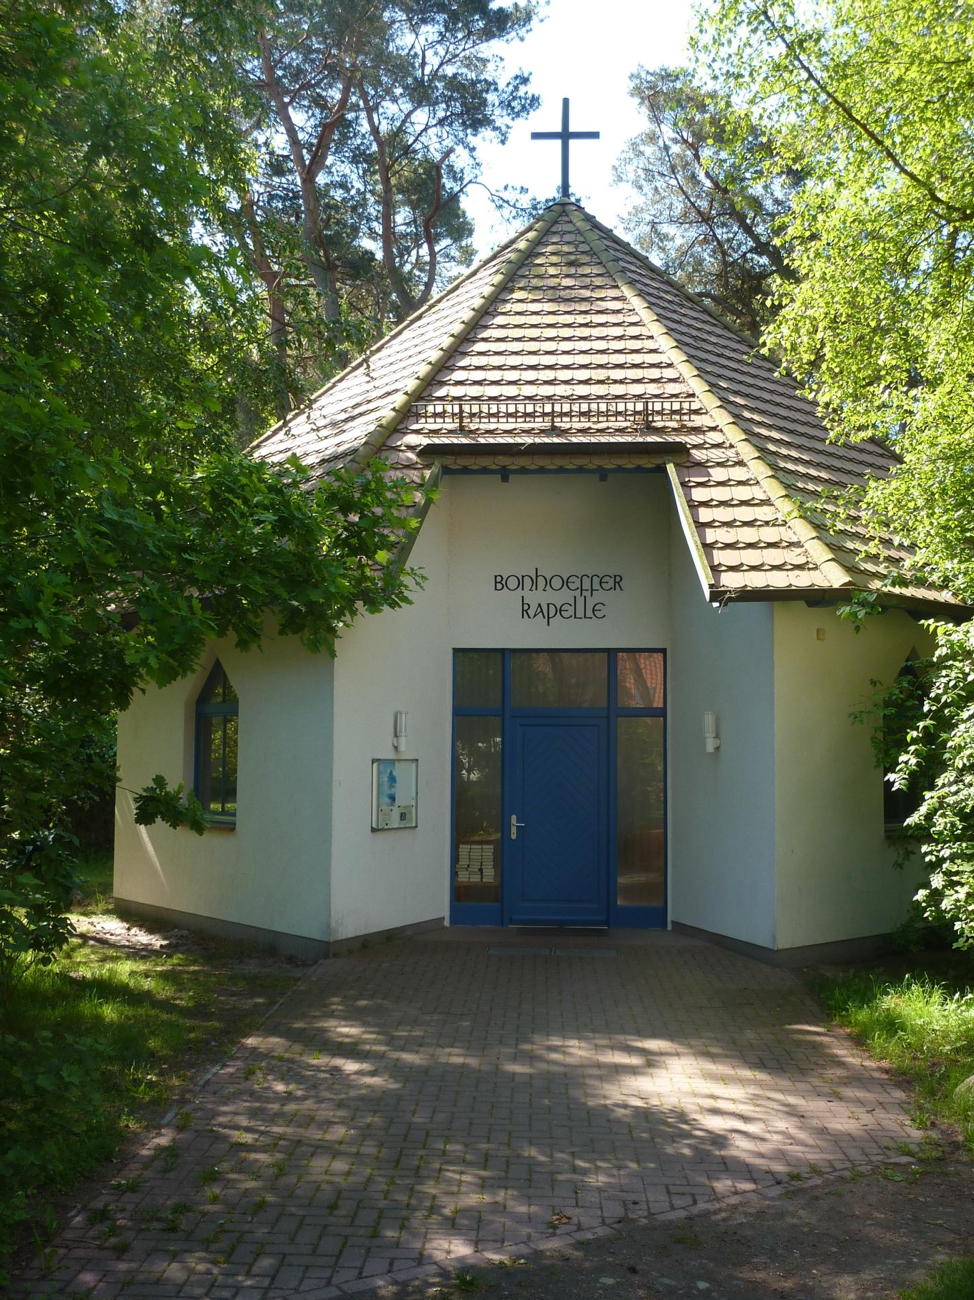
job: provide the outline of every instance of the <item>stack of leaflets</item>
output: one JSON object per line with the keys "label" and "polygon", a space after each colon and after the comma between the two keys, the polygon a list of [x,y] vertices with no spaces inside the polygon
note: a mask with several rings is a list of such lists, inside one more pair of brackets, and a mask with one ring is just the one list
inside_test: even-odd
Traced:
{"label": "stack of leaflets", "polygon": [[456,869],[456,881],[462,883],[491,883],[495,882],[494,845],[489,843],[476,842],[458,844],[458,857]]}

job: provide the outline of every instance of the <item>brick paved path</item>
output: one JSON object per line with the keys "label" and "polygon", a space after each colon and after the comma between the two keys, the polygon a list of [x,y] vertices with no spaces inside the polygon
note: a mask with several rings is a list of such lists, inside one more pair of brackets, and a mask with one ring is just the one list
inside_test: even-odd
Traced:
{"label": "brick paved path", "polygon": [[[615,957],[584,947],[556,956],[517,948],[492,955],[482,941],[409,941],[321,964],[201,1091],[189,1127],[164,1129],[60,1237],[55,1271],[25,1279],[27,1296],[64,1295],[90,1288],[94,1297],[322,1300],[373,1288],[376,1278],[506,1247],[770,1186],[789,1177],[889,1159],[895,1144],[919,1139],[904,1115],[904,1095],[838,1035],[823,1029],[822,1014],[790,975],[690,939],[664,934],[645,946],[618,945]],[[105,1220],[90,1210],[107,1204],[119,1230],[106,1241]]]}

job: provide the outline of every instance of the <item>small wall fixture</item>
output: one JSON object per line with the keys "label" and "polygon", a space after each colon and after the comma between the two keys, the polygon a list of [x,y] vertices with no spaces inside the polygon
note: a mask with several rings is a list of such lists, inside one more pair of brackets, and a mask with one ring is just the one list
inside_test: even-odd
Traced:
{"label": "small wall fixture", "polygon": [[393,748],[399,753],[405,752],[407,739],[407,711],[396,711],[394,718]]}
{"label": "small wall fixture", "polygon": [[716,714],[713,712],[705,712],[703,716],[704,722],[704,729],[705,751],[708,753],[713,753],[719,750],[721,742],[717,734],[716,721]]}

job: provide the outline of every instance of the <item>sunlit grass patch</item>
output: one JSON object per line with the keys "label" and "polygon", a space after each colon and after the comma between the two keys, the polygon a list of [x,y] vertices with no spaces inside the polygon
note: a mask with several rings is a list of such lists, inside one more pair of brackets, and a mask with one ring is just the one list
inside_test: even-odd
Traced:
{"label": "sunlit grass patch", "polygon": [[962,1260],[950,1261],[938,1267],[925,1282],[914,1288],[900,1292],[901,1300],[971,1300],[974,1295],[974,1257]]}
{"label": "sunlit grass patch", "polygon": [[888,1062],[910,1079],[920,1096],[924,1113],[959,1125],[969,1146],[974,1150],[974,1097],[963,1101],[955,1096],[956,1087],[974,1072],[974,965],[957,965],[949,977],[936,978],[924,972],[891,977],[858,972],[820,985],[818,990],[833,1016],[852,1031],[876,1057]]}

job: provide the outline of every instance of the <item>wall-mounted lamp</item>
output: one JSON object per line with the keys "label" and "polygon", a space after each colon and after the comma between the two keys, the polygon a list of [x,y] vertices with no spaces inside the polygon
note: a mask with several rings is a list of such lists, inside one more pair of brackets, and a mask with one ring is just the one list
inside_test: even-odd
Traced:
{"label": "wall-mounted lamp", "polygon": [[707,753],[715,753],[720,747],[721,742],[717,734],[716,719],[716,714],[713,712],[705,712],[703,716],[704,720],[704,731],[705,749]]}
{"label": "wall-mounted lamp", "polygon": [[401,754],[406,749],[407,737],[407,711],[397,711],[394,716],[393,748]]}

